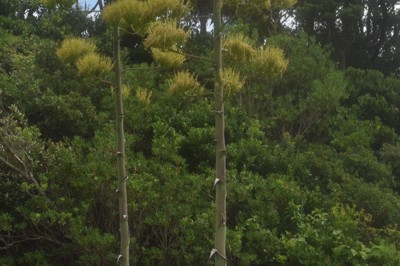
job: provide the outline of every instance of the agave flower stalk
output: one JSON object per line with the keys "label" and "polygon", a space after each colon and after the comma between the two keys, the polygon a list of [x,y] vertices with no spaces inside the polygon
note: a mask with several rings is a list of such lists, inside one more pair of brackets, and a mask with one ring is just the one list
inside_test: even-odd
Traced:
{"label": "agave flower stalk", "polygon": [[226,194],[227,190],[226,185],[226,159],[225,136],[224,105],[224,92],[222,78],[222,48],[221,25],[221,9],[223,4],[223,0],[215,0],[214,3],[214,50],[215,56],[214,60],[215,82],[214,94],[215,100],[215,135],[217,143],[216,146],[216,177],[215,181],[216,197],[216,214],[215,249],[215,266],[224,266],[227,264],[226,257]]}
{"label": "agave flower stalk", "polygon": [[119,27],[114,27],[114,51],[115,83],[116,86],[115,91],[116,113],[117,148],[117,156],[118,178],[119,183],[118,187],[119,207],[119,215],[120,247],[120,253],[118,257],[119,265],[129,266],[129,246],[130,240],[128,218],[128,212],[127,189],[126,183],[127,179],[125,147],[124,124],[124,114],[122,88],[122,71],[120,49],[120,32]]}

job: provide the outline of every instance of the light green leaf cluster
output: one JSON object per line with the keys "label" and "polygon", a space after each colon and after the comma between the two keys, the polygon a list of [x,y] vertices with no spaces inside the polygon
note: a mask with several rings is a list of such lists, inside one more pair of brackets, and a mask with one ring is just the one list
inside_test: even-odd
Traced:
{"label": "light green leaf cluster", "polygon": [[200,85],[195,76],[187,71],[184,71],[176,73],[173,79],[169,81],[169,87],[168,92],[171,94],[179,94],[187,96],[197,96],[201,95],[203,91],[203,87],[201,86]]}
{"label": "light green leaf cluster", "polygon": [[150,25],[147,32],[148,32],[147,38],[145,39],[144,44],[147,48],[154,47],[152,48],[169,49],[175,49],[183,45],[186,41],[188,37],[189,33],[184,31],[182,28],[177,27],[175,21],[165,21],[167,22],[156,21]]}
{"label": "light green leaf cluster", "polygon": [[184,62],[185,60],[185,56],[177,53],[175,52],[163,51],[159,49],[155,48],[151,48],[152,55],[154,60],[160,65],[167,68],[177,68],[181,66]]}
{"label": "light green leaf cluster", "polygon": [[109,58],[100,55],[96,53],[89,53],[79,58],[76,64],[78,70],[78,74],[82,76],[102,76],[111,72],[113,67],[113,64]]}
{"label": "light green leaf cluster", "polygon": [[230,68],[226,68],[221,71],[221,78],[224,89],[224,95],[227,96],[240,92],[244,84],[244,81],[240,79],[239,73],[236,71]]}
{"label": "light green leaf cluster", "polygon": [[56,51],[57,56],[60,58],[63,63],[73,63],[77,61],[81,56],[88,53],[92,53],[96,51],[96,45],[91,42],[90,41],[78,38],[71,38],[63,41],[60,48]]}

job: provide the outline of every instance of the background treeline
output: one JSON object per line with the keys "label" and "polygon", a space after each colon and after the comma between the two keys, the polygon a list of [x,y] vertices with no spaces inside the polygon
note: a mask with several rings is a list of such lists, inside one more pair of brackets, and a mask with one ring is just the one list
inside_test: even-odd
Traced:
{"label": "background treeline", "polygon": [[[290,8],[283,8],[288,1],[266,1],[271,5],[261,10],[250,1],[226,1],[223,14],[225,36],[246,36],[254,45],[281,48],[288,61],[287,70],[276,77],[259,76],[248,64],[238,66],[245,82],[240,91],[228,93],[225,102],[228,181],[228,232],[227,251],[229,265],[400,265],[400,79],[400,26],[399,1],[329,0],[300,0]],[[115,152],[115,117],[113,91],[102,78],[78,76],[74,65],[61,63],[56,53],[62,41],[71,37],[91,38],[103,55],[112,56],[112,32],[98,15],[91,19],[74,1],[0,0],[0,265],[114,265],[118,251],[118,206]],[[208,257],[213,246],[214,222],[214,129],[213,80],[210,62],[188,57],[183,67],[195,73],[205,92],[202,96],[172,93],[168,89],[176,71],[155,66],[150,51],[143,46],[143,36],[123,34],[124,82],[125,120],[132,263],[136,265],[209,265]],[[192,30],[183,52],[209,58],[213,55],[209,19],[213,1],[192,1],[192,11],[181,23]]]}

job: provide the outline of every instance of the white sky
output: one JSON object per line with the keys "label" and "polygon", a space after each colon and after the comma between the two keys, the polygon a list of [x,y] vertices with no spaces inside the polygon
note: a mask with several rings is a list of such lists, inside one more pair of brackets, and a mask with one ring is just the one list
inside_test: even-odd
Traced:
{"label": "white sky", "polygon": [[82,6],[85,6],[85,3],[86,1],[86,5],[89,7],[93,7],[96,3],[98,1],[94,0],[79,0],[79,4]]}

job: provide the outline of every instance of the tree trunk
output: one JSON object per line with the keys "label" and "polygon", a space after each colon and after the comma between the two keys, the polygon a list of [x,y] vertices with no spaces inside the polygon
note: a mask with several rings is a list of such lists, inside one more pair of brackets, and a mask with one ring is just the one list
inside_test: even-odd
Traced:
{"label": "tree trunk", "polygon": [[129,234],[128,215],[127,192],[126,184],[127,176],[126,172],[125,151],[124,122],[124,113],[122,95],[122,72],[120,50],[120,36],[119,27],[116,27],[114,31],[114,49],[115,71],[116,86],[115,90],[116,112],[117,149],[117,157],[118,177],[119,183],[118,187],[119,205],[120,241],[120,253],[118,257],[119,265],[125,266],[129,266],[129,246],[130,238]]}
{"label": "tree trunk", "polygon": [[224,266],[227,264],[226,257],[226,179],[226,154],[224,130],[225,125],[224,118],[224,103],[223,86],[221,78],[222,64],[222,52],[221,45],[222,47],[221,30],[221,9],[223,4],[223,0],[214,0],[214,38],[215,44],[214,48],[215,58],[215,117],[215,131],[217,144],[216,147],[216,178],[215,182],[216,192],[216,221],[215,244],[215,248],[216,252],[215,257],[215,266]]}
{"label": "tree trunk", "polygon": [[97,2],[99,6],[100,11],[102,11],[104,7],[103,2],[103,0],[98,0]]}

